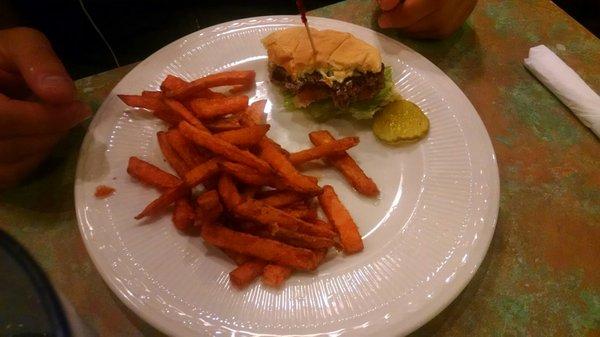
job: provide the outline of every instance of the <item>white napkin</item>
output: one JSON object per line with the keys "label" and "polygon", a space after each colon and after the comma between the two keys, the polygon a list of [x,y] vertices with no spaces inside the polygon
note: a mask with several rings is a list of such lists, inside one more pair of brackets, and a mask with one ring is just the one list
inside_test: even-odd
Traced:
{"label": "white napkin", "polygon": [[566,64],[554,53],[544,45],[540,45],[530,49],[529,53],[529,57],[524,60],[525,67],[528,69],[551,91],[588,127],[600,138],[600,96],[593,91],[581,78],[581,77]]}

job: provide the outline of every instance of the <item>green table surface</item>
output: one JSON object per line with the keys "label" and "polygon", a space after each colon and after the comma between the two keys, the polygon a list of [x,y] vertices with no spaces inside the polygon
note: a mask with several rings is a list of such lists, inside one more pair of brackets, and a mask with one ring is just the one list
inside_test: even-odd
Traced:
{"label": "green table surface", "polygon": [[[495,234],[485,260],[468,286],[443,312],[412,335],[421,336],[600,336],[600,141],[585,126],[523,67],[522,61],[531,46],[545,44],[575,70],[596,92],[600,87],[600,41],[550,1],[542,0],[480,0],[474,12],[461,30],[444,41],[420,41],[401,37],[393,30],[383,32],[419,52],[438,66],[462,89],[476,108],[490,135],[498,160],[501,185],[500,211]],[[158,336],[163,335],[127,309],[105,284],[88,256],[79,233],[75,212],[73,194],[74,174],[80,144],[88,123],[76,128],[57,148],[47,163],[20,187],[0,192],[0,227],[12,235],[29,250],[49,276],[54,285],[70,302],[86,325],[101,336]],[[376,5],[370,0],[350,0],[313,11],[311,15],[335,18],[379,30],[373,22]],[[115,84],[134,66],[127,66],[76,81],[80,96],[96,110]]]}

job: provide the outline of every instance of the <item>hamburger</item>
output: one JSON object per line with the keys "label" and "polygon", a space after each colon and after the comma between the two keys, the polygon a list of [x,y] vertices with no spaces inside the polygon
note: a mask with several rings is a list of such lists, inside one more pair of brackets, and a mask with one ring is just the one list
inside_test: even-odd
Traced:
{"label": "hamburger", "polygon": [[315,118],[321,120],[340,115],[349,115],[357,119],[371,118],[375,112],[394,98],[390,69],[384,66],[378,49],[348,33],[331,30],[310,29],[316,52],[312,48],[305,27],[294,27],[274,32],[264,38],[262,42],[268,54],[268,67],[271,81],[283,88],[286,107],[295,109],[302,108],[308,112]]}

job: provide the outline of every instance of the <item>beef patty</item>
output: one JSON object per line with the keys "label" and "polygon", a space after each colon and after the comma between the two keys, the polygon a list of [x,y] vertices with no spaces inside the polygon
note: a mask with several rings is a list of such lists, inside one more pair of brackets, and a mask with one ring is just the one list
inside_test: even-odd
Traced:
{"label": "beef patty", "polygon": [[330,96],[335,106],[340,109],[345,109],[353,102],[372,99],[384,86],[384,67],[382,63],[381,71],[377,73],[369,72],[363,73],[346,78],[343,82],[334,81],[332,86],[327,85],[322,76],[319,72],[314,72],[306,75],[294,81],[285,69],[279,66],[272,66],[270,76],[271,80],[275,83],[282,86],[296,94],[306,90],[322,90]]}

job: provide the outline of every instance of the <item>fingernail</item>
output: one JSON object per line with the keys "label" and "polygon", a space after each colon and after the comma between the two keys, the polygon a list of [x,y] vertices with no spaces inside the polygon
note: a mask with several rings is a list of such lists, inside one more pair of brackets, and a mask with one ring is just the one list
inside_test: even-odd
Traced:
{"label": "fingernail", "polygon": [[69,85],[71,80],[63,76],[55,75],[48,75],[43,77],[41,81],[41,85],[46,88],[62,88]]}

